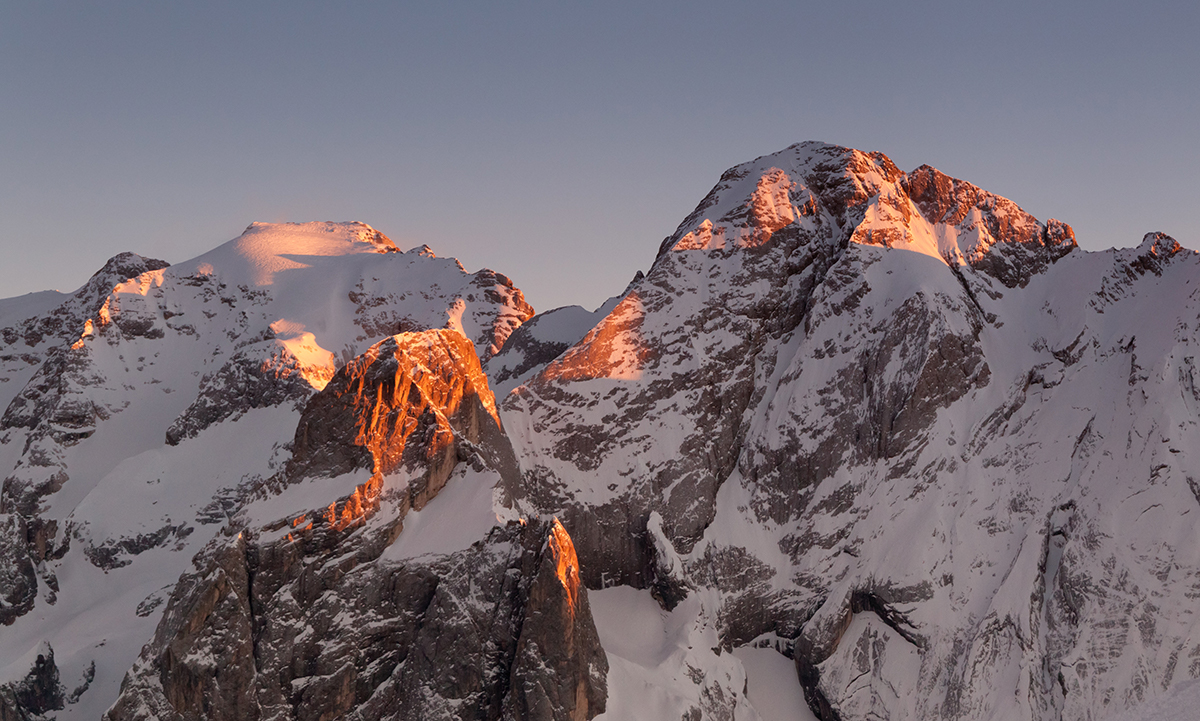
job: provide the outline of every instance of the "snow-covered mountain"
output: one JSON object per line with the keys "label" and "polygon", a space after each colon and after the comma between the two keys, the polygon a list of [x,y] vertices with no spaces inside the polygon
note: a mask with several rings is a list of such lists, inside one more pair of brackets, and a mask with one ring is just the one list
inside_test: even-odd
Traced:
{"label": "snow-covered mountain", "polygon": [[1179,705],[1200,675],[1200,635],[1194,615],[1200,560],[1192,515],[1200,510],[1196,369],[1200,257],[1159,233],[1126,250],[1083,252],[1066,223],[1036,220],[1011,202],[925,166],[904,174],[884,155],[807,142],[732,168],[661,247],[652,267],[596,312],[572,306],[535,315],[508,277],[435,257],[426,247],[404,252],[365,224],[252,225],[240,238],[174,267],[127,253],[112,260],[78,292],[0,300],[0,471],[0,718],[157,719],[459,718],[616,719],[1100,719]]}
{"label": "snow-covered mountain", "polygon": [[75,295],[6,301],[0,310],[9,326],[2,330],[5,410],[0,446],[5,476],[0,509],[0,621],[4,621],[0,680],[16,679],[29,670],[26,654],[48,642],[68,701],[76,688],[78,700],[53,713],[63,717],[98,718],[115,699],[121,679],[153,633],[170,593],[198,550],[215,537],[256,498],[269,508],[313,502],[312,508],[326,505],[356,488],[353,474],[285,492],[296,430],[311,397],[337,378],[338,369],[361,362],[381,339],[440,328],[465,342],[493,415],[494,403],[478,368],[533,311],[507,278],[488,271],[468,274],[456,260],[436,258],[426,247],[402,253],[385,236],[362,224],[251,225],[242,236],[195,259],[171,267],[128,254],[115,258]]}

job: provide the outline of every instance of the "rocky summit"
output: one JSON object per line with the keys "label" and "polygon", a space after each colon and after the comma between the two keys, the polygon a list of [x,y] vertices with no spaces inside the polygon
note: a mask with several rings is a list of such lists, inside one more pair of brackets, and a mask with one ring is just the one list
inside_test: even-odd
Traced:
{"label": "rocky summit", "polygon": [[0,302],[0,720],[649,719],[771,721],[775,719],[1101,721],[1187,704],[1200,686],[1200,546],[1195,540],[1200,503],[1200,255],[1157,232],[1122,250],[1082,251],[1067,223],[1034,218],[1013,202],[924,165],[906,174],[883,154],[807,142],[732,168],[658,249],[653,265],[596,311],[571,306],[535,314],[509,276],[438,257],[427,246],[405,251],[364,223],[252,224],[241,237],[176,266],[125,252],[71,294],[44,292]]}

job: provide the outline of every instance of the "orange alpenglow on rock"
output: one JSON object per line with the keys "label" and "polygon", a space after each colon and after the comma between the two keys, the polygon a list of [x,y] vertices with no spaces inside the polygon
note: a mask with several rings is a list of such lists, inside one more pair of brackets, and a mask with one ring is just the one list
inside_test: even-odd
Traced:
{"label": "orange alpenglow on rock", "polygon": [[643,367],[652,359],[640,331],[646,311],[638,291],[632,291],[621,300],[609,315],[577,344],[557,359],[548,364],[539,377],[549,381],[579,381],[606,378],[635,380],[641,377]]}
{"label": "orange alpenglow on rock", "polygon": [[455,330],[443,329],[400,334],[384,339],[344,366],[306,406],[295,436],[295,451],[287,473],[293,479],[309,476],[333,477],[359,470],[370,470],[370,479],[356,487],[351,495],[333,502],[318,516],[337,531],[363,520],[378,507],[385,477],[405,468],[412,473],[406,498],[410,507],[419,511],[445,484],[458,460],[458,437],[477,443],[482,432],[500,433],[500,423],[494,399],[471,341]]}
{"label": "orange alpenglow on rock", "polygon": [[[374,473],[390,473],[400,465],[409,436],[420,427],[420,417],[428,410],[436,416],[436,428],[428,453],[433,461],[453,439],[452,426],[471,399],[478,398],[486,413],[499,425],[495,402],[470,341],[457,332],[440,330],[397,335],[378,344],[346,366],[347,387],[334,392],[358,414],[356,445],[368,448],[374,457]],[[390,364],[391,372],[385,379],[378,373],[380,363]]]}
{"label": "orange alpenglow on rock", "polygon": [[331,503],[326,514],[326,521],[334,530],[341,531],[367,516],[371,512],[377,508],[382,489],[382,477],[377,474],[366,482],[355,487],[354,492],[344,500]]}
{"label": "orange alpenglow on rock", "polygon": [[572,541],[568,533],[559,520],[554,518],[548,542],[556,564],[557,577],[565,590],[570,612],[573,618],[576,611],[580,579],[578,558]]}

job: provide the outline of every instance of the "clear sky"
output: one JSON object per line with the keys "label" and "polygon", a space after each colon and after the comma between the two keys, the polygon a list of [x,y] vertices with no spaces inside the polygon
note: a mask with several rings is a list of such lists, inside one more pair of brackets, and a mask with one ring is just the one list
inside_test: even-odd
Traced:
{"label": "clear sky", "polygon": [[1191,248],[1200,245],[1197,171],[1200,155],[1200,5],[1189,2],[762,2],[685,3],[441,2],[437,3],[73,2],[6,0],[0,12],[0,296],[77,287],[110,256],[125,249],[177,263],[237,236],[252,221],[362,220],[406,248],[423,243],[475,270],[485,266],[510,275],[538,310],[565,304],[597,305],[621,289],[729,166],[810,138],[888,154],[905,171],[925,163],[1010,198],[1038,217],[1071,222],[1083,248],[1136,245],[1144,232],[1161,229]]}

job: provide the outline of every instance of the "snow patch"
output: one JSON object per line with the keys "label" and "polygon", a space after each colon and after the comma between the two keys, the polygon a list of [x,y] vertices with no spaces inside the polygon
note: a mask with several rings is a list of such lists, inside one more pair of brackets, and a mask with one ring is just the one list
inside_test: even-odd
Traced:
{"label": "snow patch", "polygon": [[500,477],[492,470],[477,471],[463,463],[453,474],[441,491],[419,511],[410,511],[404,518],[402,531],[394,543],[385,550],[381,557],[386,560],[399,561],[430,554],[449,554],[467,548],[485,537],[500,522],[493,491]]}
{"label": "snow patch", "polygon": [[756,648],[747,646],[735,649],[732,654],[742,662],[747,678],[747,694],[751,704],[764,721],[818,721],[806,703],[802,688],[799,683],[795,662],[770,648]]}

